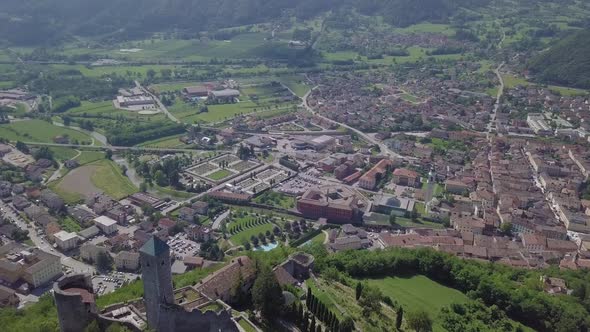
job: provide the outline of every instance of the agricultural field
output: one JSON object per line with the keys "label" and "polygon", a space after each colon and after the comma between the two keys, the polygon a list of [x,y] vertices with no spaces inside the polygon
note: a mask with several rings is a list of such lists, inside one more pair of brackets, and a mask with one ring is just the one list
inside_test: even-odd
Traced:
{"label": "agricultural field", "polygon": [[160,70],[167,69],[173,70],[182,68],[181,66],[163,65],[130,66],[123,65],[111,66],[98,66],[70,65],[59,65],[51,65],[53,69],[62,71],[69,70],[76,70],[86,77],[101,77],[107,75],[112,76],[112,75],[133,77],[134,78],[143,78],[147,77],[147,73],[150,69],[155,71],[158,78],[161,74]]}
{"label": "agricultural field", "polygon": [[100,160],[105,158],[105,153],[100,151],[81,151],[80,155],[74,159],[77,160],[80,165],[84,165],[95,161]]}
{"label": "agricultural field", "polygon": [[371,285],[379,288],[385,296],[389,296],[395,301],[403,305],[405,312],[422,309],[429,313],[434,322],[434,331],[444,331],[440,325],[437,318],[441,308],[452,303],[465,303],[469,300],[466,295],[457,290],[443,286],[432,280],[424,276],[419,275],[410,277],[389,277],[382,279],[369,279],[365,280]]}
{"label": "agricultural field", "polygon": [[80,142],[85,142],[89,144],[92,140],[87,134],[71,129],[56,126],[46,121],[33,119],[35,120],[30,120],[20,121],[9,124],[4,124],[0,125],[0,137],[13,141],[34,142],[53,143],[53,137],[67,135],[72,140],[76,140]]}

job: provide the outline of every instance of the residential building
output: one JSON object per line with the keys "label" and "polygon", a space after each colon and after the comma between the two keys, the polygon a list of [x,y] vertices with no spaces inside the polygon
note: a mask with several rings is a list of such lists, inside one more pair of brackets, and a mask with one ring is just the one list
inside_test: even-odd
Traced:
{"label": "residential building", "polygon": [[523,234],[522,237],[522,243],[524,248],[530,251],[534,252],[538,252],[543,251],[547,249],[547,239],[545,236],[538,234]]}
{"label": "residential building", "polygon": [[9,284],[14,284],[21,279],[26,282],[34,288],[44,285],[62,275],[61,263],[60,257],[35,248],[29,247],[14,242],[0,247],[0,278]]}
{"label": "residential building", "polygon": [[96,226],[103,232],[108,235],[109,235],[118,231],[117,225],[117,221],[110,218],[106,216],[100,216],[94,219],[94,221]]}
{"label": "residential building", "polygon": [[117,270],[134,271],[138,270],[140,265],[140,257],[139,253],[127,251],[120,251],[114,258],[114,262]]}
{"label": "residential building", "polygon": [[420,187],[420,178],[417,172],[404,168],[397,168],[393,173],[393,182],[398,185],[404,186],[415,187]]}
{"label": "residential building", "polygon": [[105,247],[92,244],[87,243],[89,244],[85,244],[80,247],[80,257],[84,260],[88,262],[94,263],[98,260],[98,256],[102,254],[109,254],[108,249]]}
{"label": "residential building", "polygon": [[72,233],[68,232],[62,230],[62,231],[59,232],[54,234],[54,237],[56,245],[63,251],[67,251],[76,248],[78,244],[79,238],[76,233]]}
{"label": "residential building", "polygon": [[475,234],[482,234],[484,230],[485,226],[485,220],[471,216],[466,217],[459,217],[451,219],[451,223],[454,229],[462,233],[465,232],[469,232]]}
{"label": "residential building", "polygon": [[364,189],[371,190],[375,189],[379,181],[384,177],[386,172],[388,172],[392,164],[391,160],[384,159],[380,161],[372,168],[366,173],[360,177],[359,182],[359,186]]}

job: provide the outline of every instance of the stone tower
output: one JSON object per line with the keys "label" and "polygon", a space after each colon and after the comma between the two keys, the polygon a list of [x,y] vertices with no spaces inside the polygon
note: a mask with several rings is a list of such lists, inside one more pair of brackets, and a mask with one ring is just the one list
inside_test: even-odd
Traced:
{"label": "stone tower", "polygon": [[76,332],[83,331],[90,322],[97,317],[97,312],[91,278],[89,275],[77,274],[64,277],[53,284],[54,297],[57,309],[60,327],[61,332]]}
{"label": "stone tower", "polygon": [[144,285],[144,301],[146,309],[148,326],[157,331],[174,331],[174,317],[168,314],[166,308],[174,305],[173,287],[171,277],[171,267],[169,246],[157,237],[153,237],[145,243],[140,250],[140,257],[142,273],[142,277]]}

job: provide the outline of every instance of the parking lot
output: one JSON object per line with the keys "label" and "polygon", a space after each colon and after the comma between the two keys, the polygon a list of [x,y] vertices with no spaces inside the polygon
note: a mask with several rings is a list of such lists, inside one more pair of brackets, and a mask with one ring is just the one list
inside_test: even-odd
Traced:
{"label": "parking lot", "polygon": [[177,259],[181,260],[186,256],[194,256],[199,254],[200,248],[200,244],[197,243],[191,240],[187,239],[186,234],[178,234],[167,241],[167,243],[170,247],[171,251],[171,255]]}
{"label": "parking lot", "polygon": [[112,272],[111,274],[105,275],[98,275],[93,277],[92,281],[94,289],[97,295],[101,295],[111,293],[125,284],[136,280],[139,275],[138,274],[121,272]]}

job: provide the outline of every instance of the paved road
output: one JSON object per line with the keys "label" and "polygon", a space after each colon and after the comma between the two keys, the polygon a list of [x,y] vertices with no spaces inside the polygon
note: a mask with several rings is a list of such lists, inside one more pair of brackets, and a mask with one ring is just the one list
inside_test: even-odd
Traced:
{"label": "paved road", "polygon": [[381,150],[381,153],[393,158],[402,159],[408,159],[408,157],[403,156],[393,151],[385,144],[373,138],[359,130],[343,123],[341,123],[318,114],[313,108],[309,106],[308,101],[309,95],[319,86],[316,86],[307,92],[303,98],[302,106],[306,108],[310,112],[316,116],[320,117],[326,121],[336,124],[356,133],[360,137],[361,137],[372,144],[379,146]]}
{"label": "paved road", "polygon": [[170,120],[176,123],[181,123],[181,121],[177,119],[174,115],[172,115],[158,97],[153,94],[146,88],[142,86],[141,85],[138,81],[135,81],[135,85],[142,90],[156,101],[160,110],[163,111]]}
{"label": "paved road", "polygon": [[2,214],[10,220],[21,229],[29,231],[29,236],[34,245],[41,250],[60,257],[62,265],[70,268],[77,273],[93,273],[96,269],[91,265],[85,264],[84,262],[78,261],[61,253],[56,250],[46,241],[38,236],[36,232],[36,227],[32,225],[27,225],[12,207],[1,201],[0,202],[0,207],[2,210]]}
{"label": "paved road", "polygon": [[230,210],[227,210],[218,217],[215,220],[212,226],[213,231],[214,230],[217,230],[221,228],[221,223],[229,216]]}

